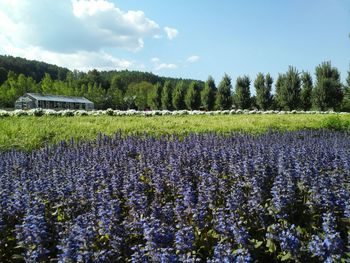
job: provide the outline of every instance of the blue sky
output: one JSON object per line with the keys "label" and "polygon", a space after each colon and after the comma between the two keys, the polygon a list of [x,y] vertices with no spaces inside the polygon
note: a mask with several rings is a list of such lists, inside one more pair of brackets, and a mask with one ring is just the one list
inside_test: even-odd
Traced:
{"label": "blue sky", "polygon": [[95,68],[103,70],[116,69],[125,69],[146,71],[165,76],[192,78],[204,80],[211,74],[218,83],[225,72],[234,79],[247,73],[253,80],[258,72],[269,73],[275,78],[278,74],[286,71],[289,65],[295,66],[300,71],[305,70],[314,74],[315,65],[328,60],[339,69],[344,81],[350,62],[350,0],[269,0],[265,1],[201,0],[176,0],[172,1],[150,0],[62,0],[58,1],[44,0],[0,0],[0,53],[40,60],[77,70],[87,70]]}

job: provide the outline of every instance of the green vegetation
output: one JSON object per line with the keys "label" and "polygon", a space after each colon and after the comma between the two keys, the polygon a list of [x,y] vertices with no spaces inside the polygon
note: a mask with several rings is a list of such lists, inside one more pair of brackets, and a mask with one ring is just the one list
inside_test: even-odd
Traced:
{"label": "green vegetation", "polygon": [[248,76],[244,76],[242,77],[238,77],[236,81],[235,91],[234,96],[234,103],[238,108],[243,109],[247,109],[251,108],[251,104],[250,87],[250,80]]}
{"label": "green vegetation", "polygon": [[213,79],[210,75],[205,83],[205,86],[201,93],[201,105],[204,110],[208,110],[210,111],[214,109],[215,103],[215,99],[217,90],[214,79]]}
{"label": "green vegetation", "polygon": [[[45,63],[6,56],[0,56],[0,108],[13,108],[15,100],[27,92],[73,96],[83,96],[94,102],[96,109],[105,109],[110,108],[123,110],[130,109],[143,110],[147,109],[158,110],[162,109],[167,110],[210,110],[214,109],[223,110],[232,109],[295,110],[319,110],[350,111],[350,71],[345,84],[341,83],[340,74],[337,68],[333,67],[330,61],[319,64],[315,70],[316,79],[313,86],[311,73],[299,71],[290,65],[287,72],[279,74],[274,84],[269,72],[265,75],[259,72],[254,80],[246,75],[237,78],[233,89],[232,79],[225,73],[217,88],[213,78],[209,76],[206,82],[191,79],[171,78],[161,77],[148,72],[130,71],[126,70],[120,71],[101,71],[93,70],[86,72],[72,71]],[[255,88],[256,94],[251,96],[251,85]],[[272,95],[273,85],[275,86],[275,93]]]}
{"label": "green vegetation", "polygon": [[[86,72],[71,71],[44,63],[5,56],[0,56],[0,108],[13,108],[15,100],[27,92],[73,96],[83,96],[94,102],[96,109],[105,109],[110,108],[122,110],[131,109],[141,110],[150,109],[157,110],[161,109],[172,110],[202,110],[252,109],[275,110],[319,110],[350,111],[350,93],[349,89],[350,75],[349,71],[345,84],[341,83],[340,74],[337,68],[333,67],[330,62],[324,62],[317,66],[315,70],[316,79],[313,85],[311,73],[301,72],[290,65],[287,72],[279,74],[274,84],[269,72],[265,75],[261,72],[253,79],[246,75],[237,77],[234,84],[229,75],[225,74],[219,83],[217,88],[212,76],[206,82],[190,79],[160,77],[151,73],[134,71],[101,71],[93,70]],[[253,85],[257,94],[251,96],[251,90]],[[272,95],[273,85],[275,86],[275,93]]]}
{"label": "green vegetation", "polygon": [[276,86],[276,91],[277,103],[279,107],[284,110],[294,110],[300,107],[300,99],[301,85],[300,74],[296,68],[289,66],[288,71],[284,74],[279,75]]}
{"label": "green vegetation", "polygon": [[223,78],[219,84],[216,95],[216,109],[221,110],[228,109],[231,107],[232,103],[232,88],[231,79],[226,73]]}
{"label": "green vegetation", "polygon": [[269,73],[268,75],[267,73],[266,78],[263,73],[258,73],[257,77],[255,80],[254,85],[256,92],[256,104],[258,108],[262,110],[266,110],[270,108],[273,97],[272,98],[271,92],[273,80]]}
{"label": "green vegetation", "polygon": [[300,100],[301,98],[301,107],[304,111],[308,111],[311,109],[312,105],[312,93],[313,85],[312,78],[309,72],[303,72],[301,76],[302,86]]}
{"label": "green vegetation", "polygon": [[52,116],[32,117],[28,116],[20,117],[8,117],[0,119],[0,150],[9,150],[14,148],[28,150],[41,147],[46,143],[56,143],[62,140],[70,140],[72,137],[76,140],[87,140],[96,138],[99,132],[111,135],[120,130],[123,134],[141,133],[145,132],[156,136],[164,134],[181,134],[208,132],[212,132],[229,133],[235,131],[239,131],[253,133],[259,133],[267,131],[271,129],[286,130],[311,129],[320,129],[325,128],[337,130],[350,130],[350,115],[323,115],[299,114],[297,115],[230,115],[208,116],[204,115],[194,116],[167,116],[145,117],[137,116],[127,117],[105,116],[57,117]]}
{"label": "green vegetation", "polygon": [[334,109],[338,109],[343,99],[343,95],[342,85],[340,79],[340,74],[338,70],[332,66],[330,62],[325,62],[320,65],[316,67],[316,75],[317,79],[314,90],[314,103],[319,110],[324,110],[332,106]]}
{"label": "green vegetation", "polygon": [[342,103],[341,109],[344,111],[349,111],[350,113],[350,71],[349,69],[348,74],[346,81],[346,84],[344,86],[344,97]]}

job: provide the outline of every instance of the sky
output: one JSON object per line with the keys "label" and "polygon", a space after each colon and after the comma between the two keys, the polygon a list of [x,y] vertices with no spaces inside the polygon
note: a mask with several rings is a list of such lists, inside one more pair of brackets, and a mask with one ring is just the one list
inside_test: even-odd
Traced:
{"label": "sky", "polygon": [[295,67],[300,71],[308,71],[314,75],[315,67],[323,61],[330,61],[341,73],[341,77],[344,81],[350,64],[350,0],[222,0],[218,1],[210,0],[62,0],[0,0],[0,54],[24,57],[83,71],[94,69],[103,70],[137,70],[151,72],[163,76],[199,79],[206,80],[210,74],[218,83],[226,72],[234,81],[238,76],[247,75],[253,80],[259,72],[269,73],[276,79],[279,73],[285,73],[290,65]]}

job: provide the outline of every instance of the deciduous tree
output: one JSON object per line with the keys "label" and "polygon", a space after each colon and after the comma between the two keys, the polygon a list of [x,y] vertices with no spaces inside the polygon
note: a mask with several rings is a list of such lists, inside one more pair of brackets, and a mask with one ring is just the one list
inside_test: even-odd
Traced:
{"label": "deciduous tree", "polygon": [[249,109],[251,105],[250,90],[250,80],[248,76],[244,76],[242,77],[238,77],[236,81],[235,91],[234,98],[235,106],[240,109]]}
{"label": "deciduous tree", "polygon": [[280,74],[276,82],[276,98],[279,108],[286,110],[293,110],[298,108],[300,104],[301,81],[300,78],[299,73],[295,67],[289,66],[288,71],[284,74]]}
{"label": "deciduous tree", "polygon": [[162,101],[162,109],[165,110],[172,110],[172,87],[170,81],[166,81],[164,84],[162,92],[161,103]]}
{"label": "deciduous tree", "polygon": [[189,88],[188,88],[186,93],[185,100],[186,108],[189,110],[198,110],[200,106],[201,102],[200,93],[200,89],[199,85],[197,81],[192,81],[190,84]]}
{"label": "deciduous tree", "polygon": [[215,105],[215,98],[217,90],[214,80],[211,76],[209,76],[205,84],[205,86],[201,93],[201,105],[204,110],[213,110],[213,109]]}
{"label": "deciduous tree", "polygon": [[341,104],[343,98],[343,94],[342,87],[340,80],[340,74],[338,70],[334,66],[333,68],[330,61],[322,63],[316,67],[316,82],[315,87],[313,93],[313,100],[315,107],[321,110],[325,110],[331,108],[337,110]]}
{"label": "deciduous tree", "polygon": [[349,69],[346,81],[346,84],[344,86],[344,95],[342,103],[342,107],[341,110],[344,111],[350,112],[350,69]]}
{"label": "deciduous tree", "polygon": [[301,78],[302,83],[301,96],[301,108],[306,111],[310,110],[312,106],[312,91],[313,87],[312,78],[309,72],[303,72]]}
{"label": "deciduous tree", "polygon": [[218,89],[216,97],[216,109],[223,110],[230,109],[232,104],[232,91],[231,78],[226,74],[225,74],[218,87]]}
{"label": "deciduous tree", "polygon": [[272,77],[268,74],[267,74],[265,78],[264,74],[260,73],[259,73],[256,78],[254,82],[254,86],[256,91],[256,103],[259,109],[266,110],[270,108],[272,100],[271,89],[273,81]]}
{"label": "deciduous tree", "polygon": [[186,92],[184,83],[183,81],[179,81],[176,85],[172,96],[172,104],[174,109],[177,110],[181,110],[185,109],[185,92]]}
{"label": "deciduous tree", "polygon": [[162,87],[160,83],[158,81],[154,86],[153,84],[153,88],[151,92],[148,97],[149,101],[148,103],[152,110],[160,110],[161,108],[161,103]]}

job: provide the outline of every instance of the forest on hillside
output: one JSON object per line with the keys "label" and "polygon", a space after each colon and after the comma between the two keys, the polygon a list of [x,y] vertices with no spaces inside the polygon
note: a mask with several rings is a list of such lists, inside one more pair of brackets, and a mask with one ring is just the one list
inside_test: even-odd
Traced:
{"label": "forest on hillside", "polygon": [[[144,110],[151,109],[180,110],[184,109],[197,110],[232,109],[256,109],[267,110],[271,109],[288,110],[309,110],[313,109],[322,110],[350,111],[350,70],[345,83],[341,83],[339,70],[332,66],[331,62],[324,62],[315,67],[315,83],[310,73],[302,71],[290,66],[285,73],[280,73],[275,81],[269,74],[259,73],[253,80],[248,76],[240,76],[233,82],[229,75],[225,74],[220,82],[216,84],[213,78],[209,76],[206,82],[197,80],[161,77],[151,73],[125,70],[121,71],[102,71],[92,70],[87,72],[71,71],[67,69],[46,63],[7,56],[0,56],[0,108],[13,108],[15,100],[26,92],[72,96],[83,96],[94,102],[97,109],[133,109]],[[251,88],[255,88],[255,95],[251,95]]]}

